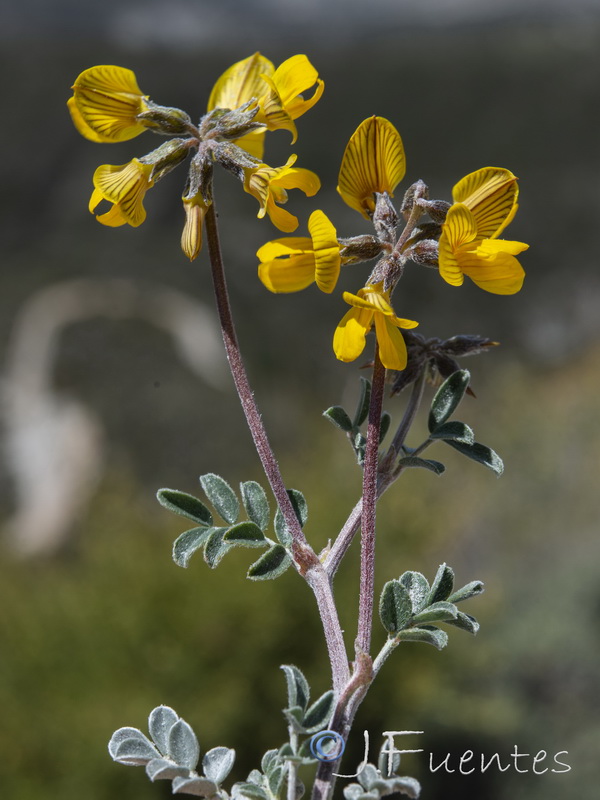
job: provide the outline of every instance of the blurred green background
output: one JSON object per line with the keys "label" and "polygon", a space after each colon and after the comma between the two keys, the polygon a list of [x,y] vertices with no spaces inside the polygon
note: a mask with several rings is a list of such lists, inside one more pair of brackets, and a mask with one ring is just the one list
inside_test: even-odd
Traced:
{"label": "blurred green background", "polygon": [[[472,370],[477,400],[466,398],[458,416],[506,460],[501,480],[441,445],[430,453],[448,465],[443,478],[413,470],[381,500],[377,587],[409,568],[432,577],[443,560],[454,566],[459,583],[484,579],[487,593],[464,607],[483,623],[476,639],[451,629],[450,646],[441,653],[419,645],[405,646],[387,663],[358,716],[346,772],[361,758],[364,728],[378,747],[382,730],[424,730],[416,746],[442,759],[447,752],[499,754],[567,751],[568,774],[429,774],[425,754],[407,756],[402,768],[422,781],[424,799],[461,794],[481,800],[596,799],[600,740],[598,515],[600,282],[598,277],[600,12],[597,2],[447,0],[421,4],[374,0],[367,4],[292,0],[86,3],[29,1],[7,3],[2,13],[3,140],[2,457],[4,534],[0,544],[0,789],[10,800],[167,797],[169,784],[150,786],[142,771],[115,766],[104,749],[112,731],[123,724],[144,727],[148,712],[161,702],[172,706],[196,728],[203,750],[220,744],[237,748],[236,780],[244,777],[263,751],[284,741],[282,662],[299,665],[318,694],[328,688],[327,658],[311,593],[294,573],[264,585],[242,580],[251,554],[234,552],[213,572],[196,556],[186,572],[170,561],[171,541],[186,527],[153,500],[160,485],[197,493],[199,474],[215,470],[233,483],[262,477],[218,348],[206,253],[190,266],[180,251],[182,171],[176,171],[147,196],[148,221],[138,229],[104,229],[87,212],[92,172],[99,163],[124,163],[157,145],[151,134],[113,147],[88,143],[74,132],[64,106],[74,77],[88,65],[114,63],[132,68],[153,100],[201,114],[213,82],[232,63],[259,49],[277,64],[296,52],[306,52],[326,82],[325,97],[299,122],[300,138],[291,151],[285,131],[268,136],[267,161],[280,165],[292,151],[323,179],[318,201],[343,236],[370,231],[334,192],[340,159],[348,137],[366,115],[386,115],[402,133],[408,161],[406,184],[423,177],[434,196],[449,200],[452,185],[466,173],[488,164],[509,167],[521,180],[521,207],[509,236],[532,244],[521,260],[529,276],[518,297],[493,297],[470,284],[454,290],[429,271],[411,267],[394,302],[399,315],[419,319],[424,335],[480,334],[501,341],[503,347],[463,363]],[[256,203],[226,174],[215,182],[232,297],[249,372],[287,483],[304,491],[311,511],[306,533],[317,548],[333,536],[358,498],[360,475],[344,440],[320,415],[326,407],[356,399],[359,366],[336,363],[330,348],[331,332],[346,309],[339,293],[272,297],[256,280],[256,248],[279,233],[256,218]],[[354,546],[335,586],[349,646],[354,638],[358,549]],[[343,288],[355,292],[367,273],[358,266],[343,273]],[[288,207],[304,219],[315,203],[293,193]],[[396,419],[402,414],[404,396],[386,403]]]}

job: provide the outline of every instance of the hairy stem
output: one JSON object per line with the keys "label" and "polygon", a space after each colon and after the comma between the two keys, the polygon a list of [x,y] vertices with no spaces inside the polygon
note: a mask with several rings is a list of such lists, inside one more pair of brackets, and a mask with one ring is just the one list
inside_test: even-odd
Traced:
{"label": "hairy stem", "polygon": [[330,579],[304,535],[291,503],[276,459],[271,448],[244,366],[237,339],[229,299],[219,238],[214,202],[206,214],[206,226],[207,240],[217,306],[227,356],[232,375],[255,446],[271,488],[293,538],[292,547],[295,567],[306,580],[315,595],[322,623],[331,664],[334,691],[338,694],[349,677],[348,660]]}
{"label": "hairy stem", "polygon": [[374,590],[376,505],[378,496],[378,464],[379,442],[385,378],[385,368],[380,360],[378,347],[376,344],[373,371],[373,375],[367,434],[367,441],[363,469],[363,482],[361,528],[361,563],[359,609],[357,636],[355,645],[357,654],[363,653],[368,654],[370,649]]}

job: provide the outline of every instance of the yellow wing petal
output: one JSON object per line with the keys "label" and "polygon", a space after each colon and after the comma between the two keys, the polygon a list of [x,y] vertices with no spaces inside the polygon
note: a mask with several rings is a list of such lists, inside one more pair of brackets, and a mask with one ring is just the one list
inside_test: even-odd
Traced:
{"label": "yellow wing petal", "polygon": [[312,251],[312,240],[307,237],[285,237],[279,239],[273,240],[266,243],[258,250],[256,254],[260,261],[269,261],[279,257],[288,256],[293,254]]}
{"label": "yellow wing petal", "polygon": [[215,84],[209,98],[207,111],[211,111],[215,108],[226,108],[233,109],[237,108],[254,97],[260,102],[269,92],[269,87],[262,77],[263,74],[269,76],[273,74],[275,70],[273,63],[257,52],[251,56],[234,64],[223,73]]}
{"label": "yellow wing petal", "polygon": [[112,142],[113,139],[103,136],[92,129],[87,123],[79,111],[75,102],[75,98],[71,97],[67,102],[68,109],[70,113],[73,123],[80,134],[89,140],[97,143]]}
{"label": "yellow wing petal", "polygon": [[381,117],[374,116],[362,122],[350,139],[344,153],[340,170],[337,190],[347,204],[368,219],[373,212],[375,207],[373,196],[375,192],[388,192],[393,198],[393,191],[405,174],[406,164],[403,145],[399,133],[389,121]]}
{"label": "yellow wing petal", "polygon": [[379,348],[379,356],[382,363],[387,369],[403,370],[406,366],[407,362],[407,348],[400,330],[383,314],[375,314],[375,324],[377,340]]}
{"label": "yellow wing petal", "polygon": [[507,169],[492,167],[486,167],[469,174],[456,184],[453,189],[453,198],[455,202],[462,203],[472,211],[477,223],[478,238],[488,238],[498,235],[508,224],[516,212],[518,193],[517,177]]}
{"label": "yellow wing petal", "polygon": [[136,117],[145,107],[145,97],[140,90],[134,73],[130,69],[109,65],[103,65],[87,69],[79,75],[73,86],[74,94],[73,103],[77,108],[78,114],[74,115],[69,105],[74,123],[81,134],[91,138],[82,127],[78,126],[78,120],[82,119],[86,126],[100,137],[99,141],[123,141],[133,138],[146,130],[145,126],[137,122]]}
{"label": "yellow wing petal", "polygon": [[366,342],[366,335],[372,326],[373,312],[368,310],[351,308],[342,319],[335,331],[333,341],[333,349],[338,360],[349,362],[354,360],[363,352]]}
{"label": "yellow wing petal", "polygon": [[315,281],[315,261],[312,253],[291,256],[290,258],[269,261],[259,264],[258,276],[267,289],[275,293],[289,293],[302,290]]}
{"label": "yellow wing petal", "polygon": [[462,271],[481,288],[491,293],[505,295],[517,293],[522,287],[525,275],[523,268],[514,256],[506,252],[499,252],[494,257],[485,259],[480,258],[474,253],[467,253],[461,260]]}

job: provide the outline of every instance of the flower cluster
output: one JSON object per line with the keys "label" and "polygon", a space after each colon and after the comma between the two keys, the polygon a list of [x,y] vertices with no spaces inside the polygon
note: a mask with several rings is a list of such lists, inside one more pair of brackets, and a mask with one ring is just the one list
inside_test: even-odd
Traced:
{"label": "flower cluster", "polygon": [[[246,191],[259,201],[259,217],[268,216],[276,227],[285,232],[293,232],[299,220],[280,206],[287,201],[287,190],[300,189],[309,197],[320,189],[319,178],[310,170],[293,167],[297,157],[293,154],[284,166],[273,168],[262,161],[266,130],[288,129],[295,143],[297,135],[295,120],[311,108],[322,95],[324,84],[305,55],[296,55],[277,67],[258,52],[230,67],[217,81],[210,95],[207,112],[196,126],[185,111],[155,104],[142,92],[132,71],[119,66],[103,65],[90,68],[80,74],[72,87],[74,93],[67,103],[74,124],[82,135],[94,142],[119,142],[131,139],[148,130],[173,138],[148,154],[122,165],[101,165],[93,175],[94,189],[88,206],[92,214],[102,201],[108,201],[112,207],[96,219],[104,225],[115,227],[128,224],[136,228],[146,219],[145,194],[160,178],[191,157],[183,201],[186,219],[181,242],[184,253],[193,260],[201,249],[203,220],[212,202],[212,171],[214,163],[219,163],[238,178]],[[306,100],[302,94],[314,86],[314,93]]]}
{"label": "flower cluster", "polygon": [[[349,140],[342,159],[337,190],[345,203],[375,225],[375,233],[339,239],[333,225],[322,211],[314,211],[309,220],[310,238],[284,238],[267,243],[258,250],[260,280],[272,292],[291,292],[304,289],[314,281],[323,292],[333,292],[342,265],[378,259],[364,287],[355,294],[344,292],[343,299],[353,308],[343,317],[334,334],[333,346],[337,359],[352,362],[363,352],[368,332],[374,327],[381,361],[387,369],[404,370],[407,364],[407,345],[399,329],[414,328],[418,323],[396,317],[390,298],[408,260],[437,269],[444,280],[453,285],[463,284],[465,274],[479,287],[496,294],[516,293],[522,287],[524,272],[515,256],[528,248],[526,244],[497,238],[516,214],[518,193],[517,178],[507,169],[488,167],[478,170],[461,179],[452,190],[454,204],[441,200],[430,200],[427,186],[419,180],[406,191],[400,210],[405,226],[401,233],[396,232],[400,216],[392,204],[393,192],[406,173],[406,161],[401,137],[393,125],[382,117],[373,116],[363,121]],[[427,213],[429,221],[420,220]]]}

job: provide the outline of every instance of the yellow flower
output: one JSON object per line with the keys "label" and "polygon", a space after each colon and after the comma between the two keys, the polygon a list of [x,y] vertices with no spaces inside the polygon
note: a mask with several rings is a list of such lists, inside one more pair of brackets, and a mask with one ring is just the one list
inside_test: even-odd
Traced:
{"label": "yellow flower", "polygon": [[308,196],[314,196],[320,189],[320,181],[316,174],[306,169],[292,167],[298,157],[292,154],[284,166],[273,169],[264,163],[255,169],[247,169],[244,189],[258,200],[260,207],[257,217],[262,218],[268,214],[273,224],[280,230],[286,232],[293,232],[298,227],[298,219],[284,209],[280,208],[277,204],[284,204],[287,200],[287,189],[298,188]]}
{"label": "yellow flower", "polygon": [[137,115],[147,110],[146,97],[138,87],[135,75],[131,70],[116,66],[104,65],[90,68],[80,74],[73,85],[74,94],[67,104],[75,127],[85,137],[96,142],[116,142],[131,139],[143,132],[147,128],[137,120]]}
{"label": "yellow flower", "polygon": [[[264,119],[269,130],[286,129],[292,133],[292,145],[297,140],[297,130],[293,121],[310,109],[320,98],[324,89],[324,82],[318,78],[318,73],[305,55],[295,55],[282,63],[272,75],[263,74],[264,81],[270,86],[271,90],[264,100],[260,100],[261,109],[264,113]],[[308,99],[304,99],[302,93],[311,88],[316,82],[316,87],[312,96]],[[263,121],[259,114],[258,121]]]}
{"label": "yellow flower", "polygon": [[183,198],[183,202],[186,219],[181,239],[181,246],[184,253],[191,261],[197,257],[202,247],[202,229],[205,216],[208,209],[201,195],[199,194],[190,198]]}
{"label": "yellow flower", "polygon": [[515,256],[528,249],[528,245],[521,242],[503,240],[497,238],[514,217],[517,209],[518,190],[515,177],[510,171],[499,168],[487,167],[465,176],[453,189],[454,204],[449,209],[439,242],[439,271],[443,279],[452,285],[462,285],[465,274],[481,288],[494,294],[512,294],[521,290],[525,273]]}
{"label": "yellow flower", "polygon": [[96,217],[99,222],[107,226],[116,227],[126,224],[137,227],[146,219],[146,212],[143,206],[143,201],[146,191],[155,184],[152,175],[154,165],[146,164],[135,158],[125,165],[103,165],[97,168],[93,177],[94,189],[89,204],[89,210],[93,213],[98,204],[103,200],[113,203],[113,207],[106,213]]}
{"label": "yellow flower", "polygon": [[[262,76],[272,76],[275,71],[274,64],[258,52],[251,56],[234,64],[222,74],[215,84],[209,98],[207,110],[210,112],[216,108],[235,109],[254,98],[261,107],[264,103],[271,90]],[[263,159],[265,130],[250,132],[234,142],[256,158]]]}
{"label": "yellow flower", "polygon": [[401,137],[395,127],[385,118],[374,116],[363,121],[351,137],[344,152],[338,180],[337,191],[348,205],[363,215],[366,219],[370,219],[375,209],[374,193],[388,193],[392,198],[394,189],[404,176],[406,171],[406,161]]}
{"label": "yellow flower", "polygon": [[396,317],[390,302],[389,293],[384,291],[382,282],[360,289],[357,296],[344,291],[343,299],[353,307],[342,319],[334,334],[333,346],[336,357],[340,360],[347,362],[355,360],[363,352],[366,342],[366,336],[374,323],[381,362],[387,369],[404,370],[407,362],[407,348],[399,328],[409,329],[418,326],[417,322]]}
{"label": "yellow flower", "polygon": [[260,262],[258,274],[260,279],[269,290],[276,293],[288,293],[302,290],[314,282],[322,292],[331,293],[337,282],[341,264],[340,251],[335,228],[325,214],[319,210],[312,213],[307,224],[312,237],[287,237],[271,241],[262,246],[257,253]]}

